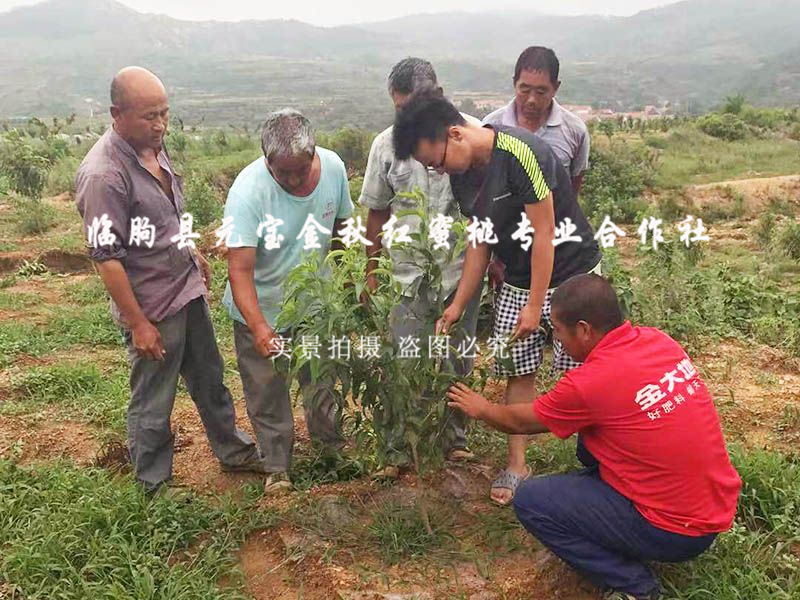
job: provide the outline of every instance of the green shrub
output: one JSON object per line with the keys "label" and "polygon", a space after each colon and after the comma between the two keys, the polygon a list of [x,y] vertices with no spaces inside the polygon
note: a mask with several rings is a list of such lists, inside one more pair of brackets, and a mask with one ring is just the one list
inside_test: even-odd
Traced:
{"label": "green shrub", "polygon": [[772,242],[776,225],[776,217],[774,213],[770,211],[761,214],[758,219],[756,224],[753,228],[754,235],[758,243],[761,247],[766,249],[769,248]]}
{"label": "green shrub", "polygon": [[736,114],[737,115],[741,113],[746,104],[746,98],[740,94],[726,97],[725,101],[721,108],[722,113]]}
{"label": "green shrub", "polygon": [[24,137],[16,130],[12,129],[0,137],[0,170],[4,175],[11,189],[23,196],[34,198],[41,197],[52,163],[50,158],[45,150]]}
{"label": "green shrub", "polygon": [[587,216],[594,222],[601,222],[607,214],[615,223],[633,223],[647,206],[640,196],[653,182],[657,166],[657,153],[645,147],[634,146],[621,142],[616,142],[607,147],[595,145],[592,149],[591,160],[592,168],[587,172],[580,197],[580,201]]}
{"label": "green shrub", "polygon": [[795,260],[800,260],[800,224],[796,221],[789,221],[781,230],[778,235],[777,242],[778,248],[786,255]]}
{"label": "green shrub", "polygon": [[668,145],[668,141],[665,137],[661,136],[651,136],[653,135],[644,137],[644,143],[649,147],[662,150],[667,149]]}
{"label": "green shrub", "polygon": [[195,229],[209,225],[221,219],[223,214],[224,205],[218,198],[212,185],[206,177],[195,172],[186,177],[184,192],[184,211],[190,213],[193,217],[193,222]]}
{"label": "green shrub", "polygon": [[706,205],[702,211],[702,216],[705,221],[709,223],[720,221],[739,219],[743,217],[746,211],[745,199],[743,194],[728,185],[721,190],[723,195],[728,202],[722,202]]}
{"label": "green shrub", "polygon": [[642,258],[638,265],[635,279],[616,261],[614,253],[606,252],[604,268],[612,278],[614,285],[622,288],[632,321],[660,328],[681,342],[693,346],[711,336],[735,337],[762,342],[783,349],[792,354],[800,353],[797,342],[800,337],[800,302],[788,301],[775,284],[761,275],[746,275],[725,262],[697,269],[700,244],[695,244],[687,248],[674,240],[660,245],[658,250],[640,248],[638,252]]}
{"label": "green shrub", "polygon": [[359,199],[363,185],[364,177],[362,176],[354,176],[350,178],[348,183],[349,187],[350,196],[352,201],[357,206]]}
{"label": "green shrub", "polygon": [[364,172],[371,145],[374,135],[368,131],[351,127],[344,127],[332,132],[318,132],[315,136],[317,144],[337,153],[344,162],[349,171]]}
{"label": "green shrub", "polygon": [[747,137],[748,131],[746,123],[740,118],[734,114],[728,113],[724,114],[713,113],[700,117],[697,121],[697,127],[710,136],[729,141],[741,140]]}
{"label": "green shrub", "polygon": [[45,191],[47,195],[54,196],[66,192],[74,193],[75,189],[74,185],[76,172],[81,162],[79,158],[71,156],[67,156],[58,160],[53,166],[48,175]]}
{"label": "green shrub", "polygon": [[15,200],[15,217],[17,229],[22,235],[32,235],[42,233],[51,228],[55,222],[56,218],[56,212],[54,208],[40,199],[27,197],[17,197]]}
{"label": "green shrub", "polygon": [[657,203],[657,216],[665,221],[676,221],[684,219],[686,215],[691,213],[687,205],[686,199],[682,191],[669,191],[658,196]]}

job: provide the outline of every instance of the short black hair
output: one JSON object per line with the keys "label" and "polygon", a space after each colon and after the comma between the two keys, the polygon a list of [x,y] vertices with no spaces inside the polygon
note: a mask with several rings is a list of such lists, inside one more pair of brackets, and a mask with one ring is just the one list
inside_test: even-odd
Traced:
{"label": "short black hair", "polygon": [[405,160],[411,156],[422,139],[434,141],[445,139],[448,128],[454,125],[465,125],[466,121],[454,105],[445,98],[439,90],[424,89],[414,93],[410,98],[408,102],[396,115],[393,130],[393,142],[395,153],[398,159]]}
{"label": "short black hair", "polygon": [[602,277],[594,274],[581,274],[570,278],[557,287],[551,298],[551,309],[557,313],[558,320],[571,330],[582,320],[588,323],[596,330],[606,333],[620,326],[624,321],[624,317],[616,292],[609,282]]}
{"label": "short black hair", "polygon": [[542,71],[548,73],[552,84],[557,85],[559,76],[560,64],[556,55],[552,49],[541,46],[532,46],[527,48],[521,53],[516,62],[513,82],[516,84],[523,70],[534,71]]}
{"label": "short black hair", "polygon": [[432,65],[429,61],[415,57],[408,57],[395,64],[388,75],[387,86],[390,93],[394,92],[405,95],[410,94],[420,89],[429,88],[435,88],[437,85],[437,77]]}

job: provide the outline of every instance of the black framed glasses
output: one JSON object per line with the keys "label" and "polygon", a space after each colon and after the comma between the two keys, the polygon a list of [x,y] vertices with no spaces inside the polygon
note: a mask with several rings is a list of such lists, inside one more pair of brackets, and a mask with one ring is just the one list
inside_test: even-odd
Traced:
{"label": "black framed glasses", "polygon": [[441,159],[436,166],[432,165],[429,168],[433,170],[444,170],[444,166],[445,164],[449,141],[449,136],[446,136],[445,143],[444,151]]}

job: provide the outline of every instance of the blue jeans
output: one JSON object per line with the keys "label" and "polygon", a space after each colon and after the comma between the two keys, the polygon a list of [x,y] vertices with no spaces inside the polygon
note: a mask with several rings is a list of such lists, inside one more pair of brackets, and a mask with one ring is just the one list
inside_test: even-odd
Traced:
{"label": "blue jeans", "polygon": [[601,480],[594,458],[578,440],[578,457],[588,468],[574,473],[533,478],[521,483],[514,496],[514,507],[518,518],[528,531],[556,555],[589,578],[597,587],[622,591],[638,597],[656,593],[660,587],[656,576],[643,561],[682,562],[698,556],[712,544],[717,534],[694,537],[668,532],[649,523],[636,509],[630,501]]}

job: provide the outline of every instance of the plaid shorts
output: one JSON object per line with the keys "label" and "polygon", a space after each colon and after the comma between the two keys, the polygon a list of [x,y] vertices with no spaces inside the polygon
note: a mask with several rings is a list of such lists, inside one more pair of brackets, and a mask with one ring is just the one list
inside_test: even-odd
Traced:
{"label": "plaid shorts", "polygon": [[[509,358],[505,360],[495,357],[494,372],[497,377],[505,377],[527,375],[535,372],[543,362],[544,349],[548,338],[552,331],[551,314],[551,300],[555,287],[547,291],[543,304],[539,329],[531,334],[524,340],[518,341],[504,350]],[[514,331],[520,311],[528,302],[529,290],[520,288],[504,283],[495,300],[493,337],[497,339],[509,337]],[[552,368],[554,372],[567,371],[581,365],[565,352],[561,343],[553,339],[554,359]],[[600,264],[589,272],[600,274]],[[498,348],[497,355],[501,354]]]}

